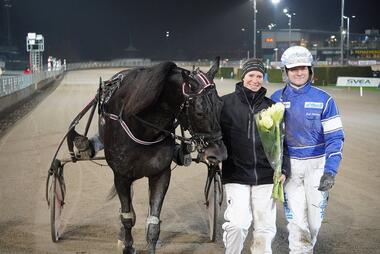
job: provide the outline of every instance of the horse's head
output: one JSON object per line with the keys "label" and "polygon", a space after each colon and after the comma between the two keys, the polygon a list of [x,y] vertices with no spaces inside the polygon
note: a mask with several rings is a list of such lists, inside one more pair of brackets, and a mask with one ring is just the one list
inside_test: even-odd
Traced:
{"label": "horse's head", "polygon": [[184,81],[182,89],[184,95],[186,99],[182,113],[180,117],[181,125],[190,132],[199,152],[204,152],[205,158],[209,163],[215,164],[227,158],[226,148],[222,141],[222,136],[220,124],[220,116],[223,104],[222,101],[218,95],[213,79],[219,68],[219,58],[217,58],[214,64],[207,73],[204,73],[198,69],[195,70],[190,73],[182,72],[182,76]]}

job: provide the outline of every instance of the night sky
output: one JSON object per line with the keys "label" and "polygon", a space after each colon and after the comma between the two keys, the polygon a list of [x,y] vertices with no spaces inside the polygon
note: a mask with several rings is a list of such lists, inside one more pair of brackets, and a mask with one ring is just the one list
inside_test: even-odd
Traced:
{"label": "night sky", "polygon": [[[139,0],[135,1],[119,0],[13,0],[11,12],[13,42],[23,51],[25,51],[25,38],[28,32],[36,32],[42,34],[45,39],[45,55],[51,55],[71,61],[92,60],[106,60],[125,57],[125,49],[132,43],[139,51],[140,56],[154,59],[177,58],[195,59],[212,57],[217,54],[226,57],[242,47],[252,47],[253,29],[253,13],[252,2],[247,0],[215,0],[211,1],[203,0]],[[286,7],[297,14],[293,19],[293,28],[315,29],[319,30],[338,31],[340,24],[340,12],[341,0],[283,0],[275,7],[270,0],[257,0],[257,30],[266,29],[268,24],[272,22],[277,24],[277,28],[287,28],[288,20],[281,10]],[[373,28],[380,29],[379,13],[375,6],[376,0],[345,0],[345,16],[357,15],[355,19],[351,19],[350,26],[350,33],[364,33],[365,29]],[[1,15],[1,39],[4,40],[4,11]],[[164,37],[167,30],[171,32],[169,38]],[[246,28],[246,32],[242,32],[242,28]]]}

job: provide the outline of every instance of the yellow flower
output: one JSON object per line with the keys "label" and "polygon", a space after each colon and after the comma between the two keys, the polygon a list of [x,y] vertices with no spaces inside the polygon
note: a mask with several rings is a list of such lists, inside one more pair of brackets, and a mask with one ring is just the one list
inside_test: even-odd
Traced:
{"label": "yellow flower", "polygon": [[265,110],[266,113],[267,111],[267,115],[268,114],[272,117],[275,113],[275,108],[273,106],[272,104],[272,106]]}
{"label": "yellow flower", "polygon": [[268,130],[273,126],[273,122],[272,118],[268,115],[265,115],[265,113],[261,120],[259,120],[259,125],[263,127]]}
{"label": "yellow flower", "polygon": [[272,117],[275,122],[278,123],[283,119],[284,112],[285,110],[285,106],[281,103],[277,103],[273,105],[270,107],[274,109],[273,110]]}

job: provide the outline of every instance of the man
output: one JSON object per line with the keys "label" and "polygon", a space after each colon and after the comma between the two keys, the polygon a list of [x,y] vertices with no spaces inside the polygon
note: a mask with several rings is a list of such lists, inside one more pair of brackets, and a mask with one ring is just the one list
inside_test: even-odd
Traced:
{"label": "man", "polygon": [[[223,141],[227,148],[228,158],[222,162],[222,181],[225,186],[227,206],[224,216],[226,221],[222,227],[224,231],[223,238],[226,253],[236,254],[241,253],[248,230],[253,219],[253,242],[251,246],[251,253],[272,253],[271,244],[276,232],[276,205],[271,196],[273,187],[273,179],[274,171],[267,160],[256,126],[254,115],[272,105],[273,101],[266,97],[266,89],[262,87],[265,70],[263,63],[257,59],[250,59],[242,67],[242,81],[236,84],[236,91],[222,97],[224,103],[221,115],[221,124],[223,136]],[[289,174],[289,163],[284,163],[283,167],[284,171],[281,180],[285,181],[285,175]]]}
{"label": "man", "polygon": [[344,139],[344,135],[340,116],[334,99],[324,91],[313,86],[311,82],[313,75],[313,58],[309,50],[300,46],[294,46],[287,49],[283,54],[281,59],[286,77],[286,87],[275,92],[271,98],[275,101],[285,103],[285,140],[288,146],[292,174],[285,184],[285,201],[284,206],[286,218],[288,220],[289,242],[290,253],[312,253],[327,205],[328,191],[332,188],[342,157],[342,151]]}

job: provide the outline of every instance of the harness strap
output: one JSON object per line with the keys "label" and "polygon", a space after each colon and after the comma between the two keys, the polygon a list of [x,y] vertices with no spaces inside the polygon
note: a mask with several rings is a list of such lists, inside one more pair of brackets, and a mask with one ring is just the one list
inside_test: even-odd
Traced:
{"label": "harness strap", "polygon": [[142,145],[152,145],[158,143],[162,141],[167,137],[163,136],[162,136],[158,139],[154,141],[146,141],[139,139],[133,135],[132,131],[130,130],[128,126],[122,118],[121,116],[117,116],[117,115],[104,112],[102,113],[104,114],[110,118],[112,120],[118,121],[124,130],[131,139],[135,142]]}
{"label": "harness strap", "polygon": [[132,117],[146,125],[162,132],[165,134],[167,135],[165,136],[171,136],[169,137],[175,138],[175,134],[162,128],[158,127],[151,123],[141,118],[136,115],[132,115]]}
{"label": "harness strap", "polygon": [[209,81],[209,79],[202,73],[200,72],[192,76],[195,80],[196,80],[202,85],[202,89],[200,89],[197,93],[193,94],[190,94],[186,93],[185,88],[185,86],[189,86],[190,85],[185,82],[183,83],[182,88],[182,92],[184,95],[189,97],[198,95],[202,93],[206,88],[210,86],[214,86],[215,84]]}

